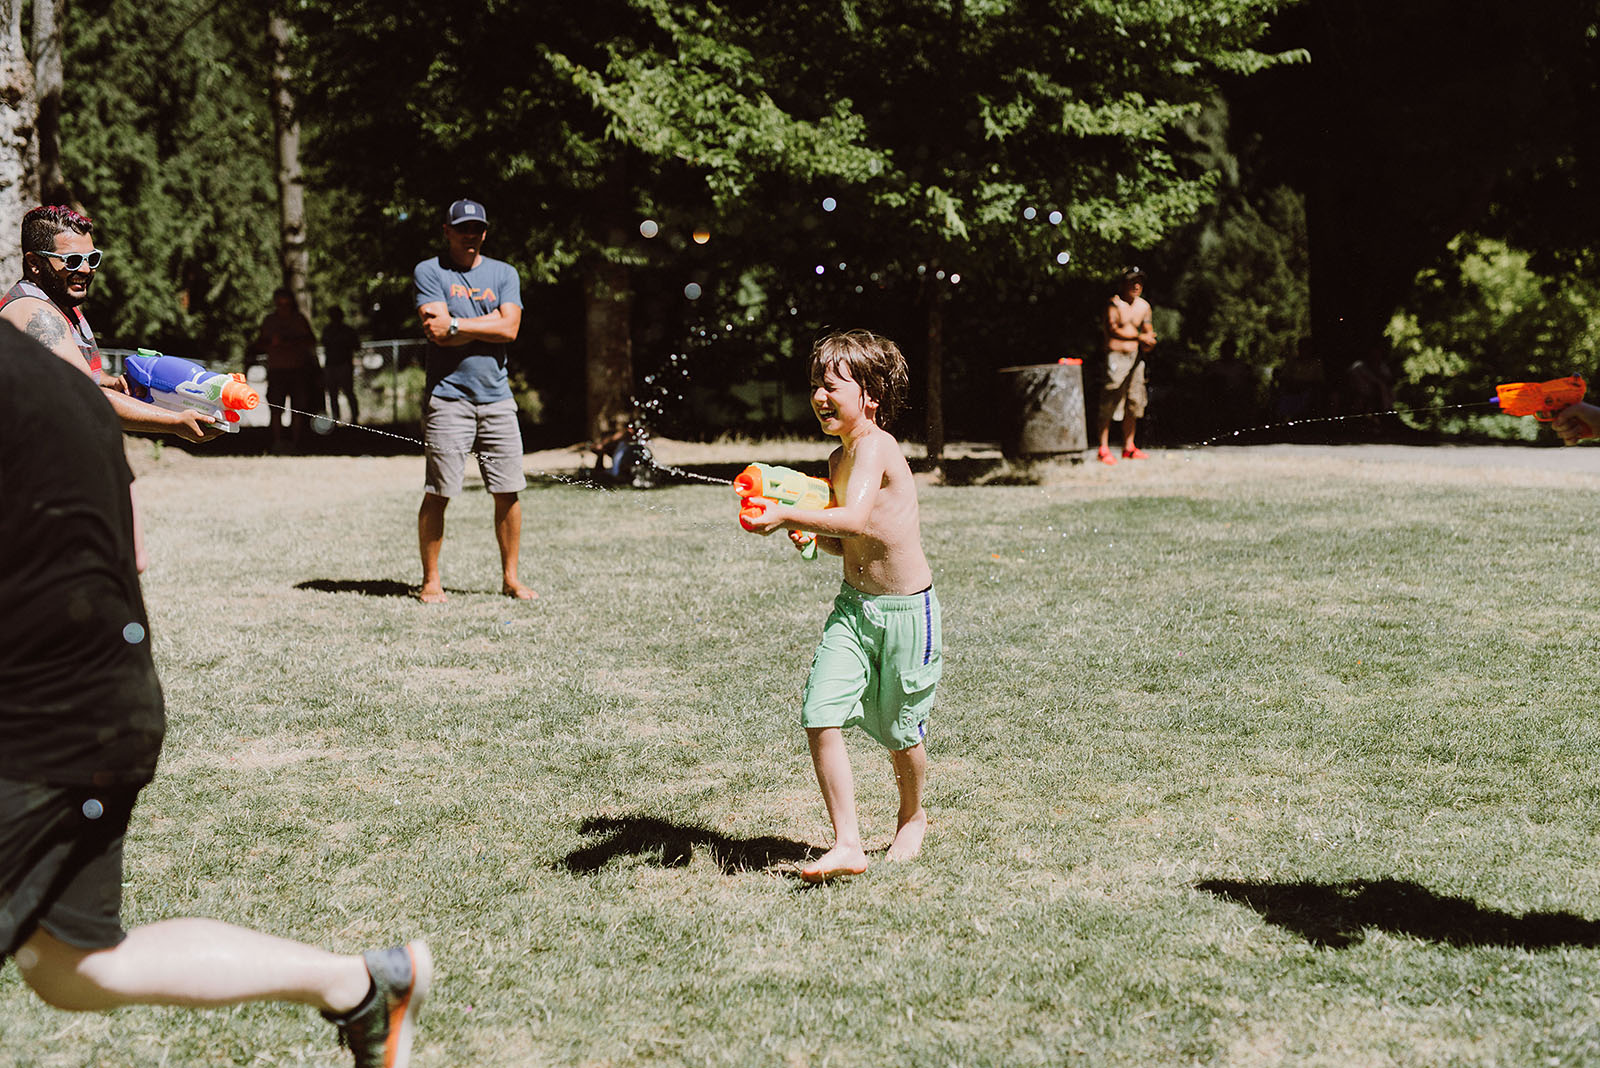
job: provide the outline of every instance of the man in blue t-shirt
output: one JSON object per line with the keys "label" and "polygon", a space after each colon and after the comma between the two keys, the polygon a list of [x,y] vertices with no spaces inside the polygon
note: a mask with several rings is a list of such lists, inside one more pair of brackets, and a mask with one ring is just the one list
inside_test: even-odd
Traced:
{"label": "man in blue t-shirt", "polygon": [[502,593],[522,600],[538,596],[518,579],[521,515],[519,493],[527,485],[522,467],[523,447],[507,371],[506,346],[518,336],[522,313],[519,280],[514,267],[480,254],[487,231],[486,213],[480,203],[465,198],[452,203],[443,226],[445,252],[418,264],[414,273],[415,298],[428,346],[423,413],[427,476],[417,523],[423,571],[420,600],[432,604],[446,600],[439,564],[447,503],[461,490],[467,455],[476,455],[486,489],[494,498],[494,527],[503,566]]}

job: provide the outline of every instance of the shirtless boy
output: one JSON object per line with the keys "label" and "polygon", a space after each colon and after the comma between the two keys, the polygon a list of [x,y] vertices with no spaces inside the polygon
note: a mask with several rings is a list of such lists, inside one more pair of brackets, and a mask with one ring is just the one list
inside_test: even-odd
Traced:
{"label": "shirtless boy", "polygon": [[811,360],[812,406],[824,433],[842,440],[829,459],[834,506],[824,510],[804,510],[773,503],[750,525],[760,535],[787,528],[798,549],[809,531],[823,551],[843,558],[843,582],[823,632],[805,689],[801,714],[818,782],[835,833],[834,847],[800,870],[803,879],[814,882],[865,872],[868,862],[857,820],[852,773],[842,733],[845,726],[859,726],[890,751],[899,797],[897,828],[887,859],[908,860],[920,852],[928,820],[922,803],[927,764],[924,739],[942,664],[941,612],[920,540],[918,504],[912,474],[895,438],[887,431],[909,387],[906,361],[893,342],[860,330],[829,335],[815,345]]}
{"label": "shirtless boy", "polygon": [[1109,298],[1103,323],[1107,353],[1106,373],[1102,386],[1099,414],[1099,435],[1098,460],[1109,465],[1118,462],[1109,447],[1110,424],[1121,419],[1123,430],[1122,458],[1127,459],[1145,459],[1147,454],[1137,447],[1135,440],[1137,420],[1143,415],[1147,402],[1143,353],[1154,347],[1156,340],[1151,321],[1152,309],[1143,296],[1145,274],[1134,266],[1121,273],[1118,292]]}

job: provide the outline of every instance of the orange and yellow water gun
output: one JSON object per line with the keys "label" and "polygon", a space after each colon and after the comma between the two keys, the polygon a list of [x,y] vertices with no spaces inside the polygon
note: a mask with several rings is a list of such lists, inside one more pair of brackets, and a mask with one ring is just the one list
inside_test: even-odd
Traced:
{"label": "orange and yellow water gun", "polygon": [[[820,510],[832,506],[832,487],[828,480],[807,475],[786,467],[753,462],[733,480],[734,489],[741,499],[740,521],[746,530],[751,530],[750,520],[763,514],[769,503],[776,502],[807,510]],[[800,543],[803,559],[816,559],[818,548],[814,535],[806,534]]]}
{"label": "orange and yellow water gun", "polygon": [[1534,415],[1540,422],[1549,422],[1562,410],[1583,400],[1587,386],[1581,376],[1573,376],[1537,383],[1526,382],[1503,384],[1496,387],[1498,395],[1490,402],[1498,405],[1503,413],[1516,416]]}

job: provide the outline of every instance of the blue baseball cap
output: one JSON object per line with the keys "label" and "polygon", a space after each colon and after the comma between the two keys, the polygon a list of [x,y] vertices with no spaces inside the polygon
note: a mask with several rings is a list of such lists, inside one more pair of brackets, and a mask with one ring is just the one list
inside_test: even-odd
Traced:
{"label": "blue baseball cap", "polygon": [[447,214],[447,221],[449,225],[455,226],[467,222],[478,222],[487,226],[486,212],[481,204],[471,199],[459,199],[451,204]]}

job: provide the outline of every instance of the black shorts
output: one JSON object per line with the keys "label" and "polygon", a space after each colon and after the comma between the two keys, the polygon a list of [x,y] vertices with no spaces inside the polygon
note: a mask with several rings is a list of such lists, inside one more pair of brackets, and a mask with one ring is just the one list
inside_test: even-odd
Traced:
{"label": "black shorts", "polygon": [[66,787],[0,780],[0,962],[15,951],[39,927],[66,944],[89,951],[118,945],[126,936],[120,918],[124,838],[138,787]]}
{"label": "black shorts", "polygon": [[316,371],[310,368],[295,368],[291,369],[268,369],[267,403],[274,408],[280,408],[285,405],[297,411],[314,413],[322,411],[323,401]]}

